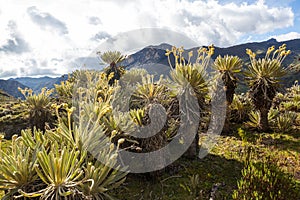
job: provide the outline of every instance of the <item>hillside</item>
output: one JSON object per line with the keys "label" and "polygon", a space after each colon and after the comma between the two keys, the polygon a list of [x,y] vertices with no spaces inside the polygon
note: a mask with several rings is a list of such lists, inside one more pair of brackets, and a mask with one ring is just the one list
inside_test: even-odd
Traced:
{"label": "hillside", "polygon": [[13,78],[6,80],[1,80],[0,78],[0,90],[1,90],[11,96],[17,98],[23,98],[23,96],[18,90],[19,87],[23,89],[26,88],[30,88],[36,93],[37,93],[44,87],[48,87],[46,88],[50,89],[54,88],[54,84],[59,84],[63,81],[67,80],[68,75],[64,75],[60,77],[55,77],[53,78],[45,76],[46,77],[35,78],[27,77]]}
{"label": "hillside", "polygon": [[[258,57],[264,54],[270,46],[274,45],[276,48],[285,43],[287,45],[287,49],[290,49],[292,52],[285,60],[283,64],[288,65],[299,59],[300,53],[300,39],[298,39],[282,42],[278,42],[274,39],[272,39],[262,42],[258,42],[248,43],[237,45],[225,48],[215,47],[215,52],[211,59],[215,59],[219,55],[223,56],[229,54],[227,55],[239,56],[244,62],[244,70],[249,61],[249,57],[246,53],[246,48],[250,49],[256,53]],[[172,45],[164,43],[156,46],[151,45],[131,55],[124,61],[123,61],[122,65],[126,66],[126,69],[137,68],[142,68],[146,69],[149,73],[158,75],[162,74],[167,75],[170,69],[167,58],[165,55],[165,49],[171,49]],[[286,78],[284,82],[286,86],[291,86],[295,80],[300,80],[300,72],[294,73],[296,74],[291,74]],[[193,51],[193,55],[197,55],[197,51],[199,47],[194,48],[185,50],[185,56],[189,51]],[[194,62],[193,57],[191,62]],[[244,78],[241,75],[240,79]],[[244,90],[243,88],[239,90]]]}
{"label": "hillside", "polygon": [[0,89],[2,90],[9,95],[10,95],[17,98],[23,98],[23,96],[19,90],[18,89],[19,87],[23,89],[27,87],[26,86],[17,81],[13,80],[1,80],[0,78]]}
{"label": "hillside", "polygon": [[0,101],[3,102],[10,101],[14,99],[14,97],[12,97],[12,96],[8,94],[4,91],[0,89]]}

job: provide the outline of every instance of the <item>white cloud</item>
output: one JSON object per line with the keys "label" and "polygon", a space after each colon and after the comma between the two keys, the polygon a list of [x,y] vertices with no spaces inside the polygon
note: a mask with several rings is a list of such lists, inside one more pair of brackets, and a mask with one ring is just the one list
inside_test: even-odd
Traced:
{"label": "white cloud", "polygon": [[285,41],[289,40],[298,39],[300,38],[300,33],[296,32],[290,32],[285,34],[273,36],[270,38],[275,38],[276,40],[282,42],[280,41]]}
{"label": "white cloud", "polygon": [[107,40],[100,45],[95,48],[94,52],[99,51],[103,52],[107,50],[113,51],[118,50],[127,54],[133,53],[151,44],[154,45],[158,45],[162,43],[168,43],[177,46],[182,46],[184,43],[186,48],[191,48],[199,45],[184,34],[167,29],[157,28],[141,28],[143,29],[138,29],[122,33],[119,34]]}
{"label": "white cloud", "polygon": [[[65,0],[62,6],[60,1],[37,1],[33,4],[24,2],[20,3],[16,0],[4,0],[1,12],[0,24],[6,24],[10,21],[14,21],[17,25],[20,38],[27,43],[31,51],[22,53],[22,55],[17,57],[9,52],[0,52],[0,69],[4,72],[7,66],[11,66],[10,70],[15,69],[21,76],[20,68],[28,70],[28,74],[32,71],[27,61],[33,58],[36,62],[35,69],[47,67],[54,73],[63,73],[68,72],[70,63],[74,63],[75,59],[90,55],[100,44],[106,38],[113,40],[116,35],[120,42],[114,44],[125,50],[139,48],[148,42],[167,42],[168,33],[153,33],[147,36],[140,35],[120,38],[122,33],[142,28],[160,28],[175,31],[183,34],[199,45],[207,45],[213,43],[218,46],[227,46],[238,43],[241,37],[267,33],[282,28],[293,26],[294,14],[290,7],[270,7],[262,0],[252,3],[235,3],[220,3],[215,0],[208,1],[200,0],[191,1],[187,0],[149,0],[145,1],[135,0],[120,1],[116,0],[101,0],[97,1],[87,0],[79,0],[75,2],[71,0]],[[12,36],[5,26],[0,26],[0,47],[8,43]],[[173,38],[174,44],[188,45],[187,40]],[[0,78],[4,74],[0,73]]]}
{"label": "white cloud", "polygon": [[89,23],[93,25],[98,25],[102,23],[100,19],[98,17],[92,16],[93,17],[89,17]]}
{"label": "white cloud", "polygon": [[100,41],[104,39],[111,38],[111,37],[108,33],[104,31],[101,31],[99,32],[92,37],[91,40]]}
{"label": "white cloud", "polygon": [[33,22],[35,23],[43,29],[47,31],[52,31],[56,32],[60,34],[67,34],[68,32],[68,30],[65,24],[61,21],[55,18],[55,17],[48,13],[42,12],[39,10],[34,6],[27,8],[27,12]]}
{"label": "white cloud", "polygon": [[16,23],[13,21],[9,21],[7,26],[10,33],[9,32],[9,36],[0,47],[0,52],[3,52],[15,54],[21,54],[30,50],[30,48],[28,44],[23,38],[23,37],[19,32]]}

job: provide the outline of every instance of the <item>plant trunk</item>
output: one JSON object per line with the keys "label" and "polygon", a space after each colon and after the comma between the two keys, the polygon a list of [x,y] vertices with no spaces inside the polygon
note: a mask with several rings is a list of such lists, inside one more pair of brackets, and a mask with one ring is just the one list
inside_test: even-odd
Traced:
{"label": "plant trunk", "polygon": [[230,116],[231,118],[231,111],[230,106],[232,104],[227,101],[226,102],[226,116],[225,121],[222,132],[225,133],[229,133],[231,129]]}
{"label": "plant trunk", "polygon": [[267,131],[269,130],[268,115],[269,110],[264,108],[260,109],[260,122],[259,127],[261,131]]}
{"label": "plant trunk", "polygon": [[189,159],[196,159],[198,157],[199,149],[199,137],[198,133],[197,133],[192,143],[186,152],[185,151],[184,157],[188,158]]}

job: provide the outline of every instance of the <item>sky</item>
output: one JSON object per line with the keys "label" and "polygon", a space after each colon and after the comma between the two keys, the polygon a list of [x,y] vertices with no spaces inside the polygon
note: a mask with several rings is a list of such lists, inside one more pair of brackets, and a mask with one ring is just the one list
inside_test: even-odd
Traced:
{"label": "sky", "polygon": [[88,65],[93,68],[98,68],[100,64],[96,58],[96,51],[118,50],[125,54],[129,54],[149,45],[154,45],[166,42],[179,46],[190,47],[213,44],[220,47],[225,47],[248,42],[257,42],[274,38],[281,41],[300,38],[300,1],[294,0],[87,0],[41,1],[1,0],[0,5],[0,78],[27,76],[58,76]]}

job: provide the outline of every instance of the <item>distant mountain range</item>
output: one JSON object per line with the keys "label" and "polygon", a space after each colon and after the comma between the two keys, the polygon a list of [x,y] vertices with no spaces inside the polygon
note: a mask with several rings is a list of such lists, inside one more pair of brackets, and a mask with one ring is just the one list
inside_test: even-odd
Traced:
{"label": "distant mountain range", "polygon": [[[155,45],[148,46],[137,52],[131,55],[125,60],[121,64],[126,67],[126,69],[138,68],[142,68],[147,70],[150,74],[161,75],[168,75],[170,70],[167,57],[165,55],[165,49],[171,49],[172,45],[164,43],[159,45],[153,46]],[[219,55],[223,56],[228,54],[229,55],[239,56],[245,63],[244,68],[249,62],[249,58],[246,53],[246,49],[248,48],[255,52],[258,57],[262,57],[269,47],[273,45],[277,48],[284,43],[287,45],[287,49],[291,49],[292,54],[288,56],[285,60],[283,64],[288,65],[292,63],[297,59],[300,63],[299,56],[300,58],[300,39],[291,40],[282,42],[279,42],[274,39],[271,39],[263,42],[259,42],[247,43],[224,48],[215,47],[215,52],[211,59],[215,59]],[[62,81],[65,81],[69,75],[63,75],[63,76],[54,78],[48,77],[33,78],[27,77],[18,78],[6,80],[0,80],[0,89],[4,91],[8,94],[18,98],[22,96],[20,92],[18,91],[18,87],[23,88],[27,87],[32,88],[35,92],[39,92],[43,87],[52,88],[54,87],[54,84],[58,84]],[[289,86],[293,84],[295,80],[300,80],[300,72],[296,72],[298,73],[292,74],[285,78],[285,85]],[[184,54],[187,58],[187,54],[189,51],[193,51],[193,55],[196,55],[199,47],[194,47],[196,48],[186,49]],[[193,56],[192,63],[194,60],[196,56]],[[171,60],[174,61],[174,58],[171,57]]]}
{"label": "distant mountain range", "polygon": [[0,89],[7,93],[8,94],[16,98],[19,98],[24,99],[23,95],[19,92],[18,88],[22,88],[22,89],[26,88],[30,88],[36,93],[37,93],[44,87],[48,87],[46,88],[50,89],[54,88],[54,84],[60,84],[62,80],[63,81],[67,80],[68,75],[62,75],[64,76],[52,78],[47,76],[38,78],[24,77],[17,78],[13,78],[6,80],[1,80],[0,78]]}
{"label": "distant mountain range", "polygon": [[54,88],[54,84],[60,84],[62,80],[63,81],[67,80],[68,75],[62,75],[64,76],[52,78],[47,76],[38,78],[24,77],[17,78],[11,79],[9,80],[14,80],[24,85],[29,88],[31,88],[34,92],[38,92],[44,87],[48,87],[46,88],[50,89]]}

